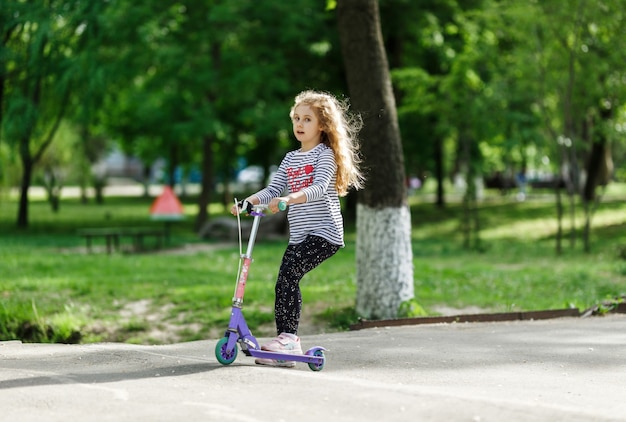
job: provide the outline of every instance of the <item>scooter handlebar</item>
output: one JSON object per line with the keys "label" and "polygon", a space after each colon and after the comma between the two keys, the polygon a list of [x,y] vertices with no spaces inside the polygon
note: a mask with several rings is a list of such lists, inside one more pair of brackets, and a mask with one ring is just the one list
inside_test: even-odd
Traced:
{"label": "scooter handlebar", "polygon": [[[239,213],[245,213],[249,215],[254,211],[261,211],[265,210],[269,207],[268,204],[259,204],[255,205],[245,200],[237,202],[237,208],[239,209]],[[286,210],[288,206],[286,201],[280,201],[278,205],[279,210],[282,211]]]}
{"label": "scooter handlebar", "polygon": [[249,214],[252,212],[253,208],[253,204],[249,202],[246,200],[242,200],[237,203],[237,206],[239,210],[239,213],[246,212],[244,213]]}

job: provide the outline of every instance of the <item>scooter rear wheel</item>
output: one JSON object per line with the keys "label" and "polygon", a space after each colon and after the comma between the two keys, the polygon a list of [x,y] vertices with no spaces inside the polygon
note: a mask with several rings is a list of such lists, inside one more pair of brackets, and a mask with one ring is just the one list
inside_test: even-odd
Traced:
{"label": "scooter rear wheel", "polygon": [[228,337],[222,337],[217,343],[215,349],[215,354],[218,362],[224,365],[228,365],[235,361],[238,351],[236,344],[230,354],[226,349],[228,341]]}
{"label": "scooter rear wheel", "polygon": [[[319,364],[313,363],[308,363],[309,368],[313,371],[321,371],[324,367],[324,360],[323,362]],[[323,350],[317,349],[319,350],[316,350],[312,353],[307,352],[307,354],[311,354],[314,356],[320,357],[324,357],[324,353]]]}

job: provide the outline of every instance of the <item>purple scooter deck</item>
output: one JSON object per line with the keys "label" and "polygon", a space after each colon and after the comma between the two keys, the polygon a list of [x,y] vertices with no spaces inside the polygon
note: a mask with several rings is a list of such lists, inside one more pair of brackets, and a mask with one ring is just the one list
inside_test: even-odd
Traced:
{"label": "purple scooter deck", "polygon": [[325,362],[325,356],[315,356],[313,353],[318,350],[324,351],[325,349],[321,347],[315,347],[308,350],[306,354],[287,354],[283,353],[266,351],[255,349],[247,349],[251,356],[259,358],[271,359],[275,360],[294,361],[314,364],[317,365],[323,365]]}

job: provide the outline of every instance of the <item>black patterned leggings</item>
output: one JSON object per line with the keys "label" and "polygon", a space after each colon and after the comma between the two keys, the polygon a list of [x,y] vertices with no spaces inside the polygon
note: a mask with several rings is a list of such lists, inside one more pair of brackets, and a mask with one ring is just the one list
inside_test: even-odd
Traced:
{"label": "black patterned leggings", "polygon": [[321,237],[309,235],[302,243],[288,245],[282,260],[275,288],[275,314],[277,334],[285,333],[297,334],[302,305],[302,299],[299,284],[304,275],[332,256],[339,250],[339,246],[331,243]]}

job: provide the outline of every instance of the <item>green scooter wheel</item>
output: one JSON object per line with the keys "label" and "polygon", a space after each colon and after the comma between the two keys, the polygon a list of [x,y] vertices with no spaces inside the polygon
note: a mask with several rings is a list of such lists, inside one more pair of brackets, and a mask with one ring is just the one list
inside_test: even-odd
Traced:
{"label": "green scooter wheel", "polygon": [[[319,364],[312,363],[308,363],[309,368],[313,371],[321,371],[324,367],[324,362],[323,362]],[[311,355],[320,357],[324,357],[324,352],[321,350],[317,350]]]}
{"label": "green scooter wheel", "polygon": [[235,361],[237,356],[238,352],[237,346],[235,346],[231,352],[227,352],[226,349],[228,341],[228,337],[222,337],[217,343],[215,349],[215,354],[218,361],[219,362],[224,365],[228,365]]}

